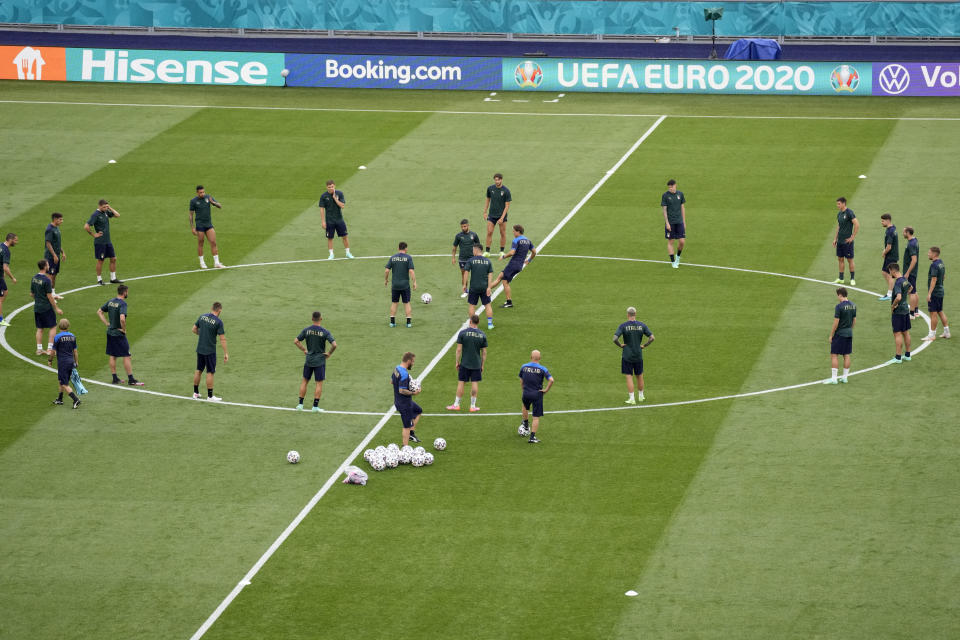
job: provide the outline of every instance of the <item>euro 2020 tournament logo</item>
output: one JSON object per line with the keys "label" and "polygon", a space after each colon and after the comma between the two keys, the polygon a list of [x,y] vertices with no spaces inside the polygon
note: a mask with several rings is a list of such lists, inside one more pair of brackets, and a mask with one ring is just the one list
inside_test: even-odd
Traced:
{"label": "euro 2020 tournament logo", "polygon": [[859,85],[860,79],[859,74],[855,68],[849,65],[840,65],[832,71],[830,78],[831,85],[835,92],[839,93],[844,92],[854,93]]}
{"label": "euro 2020 tournament logo", "polygon": [[532,61],[525,61],[517,65],[515,72],[515,81],[520,88],[530,88],[535,89],[540,86],[543,80],[543,75],[541,67],[536,63]]}
{"label": "euro 2020 tournament logo", "polygon": [[903,66],[899,64],[887,64],[880,72],[878,76],[878,81],[883,92],[892,95],[898,95],[902,93],[909,87],[911,78],[908,70]]}

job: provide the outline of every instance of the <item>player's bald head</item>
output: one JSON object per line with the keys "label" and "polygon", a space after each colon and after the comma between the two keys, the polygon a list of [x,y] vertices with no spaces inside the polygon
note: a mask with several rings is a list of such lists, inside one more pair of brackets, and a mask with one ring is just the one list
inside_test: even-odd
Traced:
{"label": "player's bald head", "polygon": [[539,361],[541,357],[541,352],[538,350],[533,350],[531,353],[531,360],[535,362]]}

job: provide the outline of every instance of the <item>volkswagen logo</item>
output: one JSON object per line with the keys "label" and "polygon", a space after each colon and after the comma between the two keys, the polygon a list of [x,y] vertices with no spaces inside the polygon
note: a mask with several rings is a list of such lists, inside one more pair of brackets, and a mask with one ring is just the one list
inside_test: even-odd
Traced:
{"label": "volkswagen logo", "polygon": [[896,95],[903,93],[909,87],[910,81],[910,75],[907,69],[903,66],[899,64],[888,64],[879,72],[879,82],[882,90],[887,94]]}

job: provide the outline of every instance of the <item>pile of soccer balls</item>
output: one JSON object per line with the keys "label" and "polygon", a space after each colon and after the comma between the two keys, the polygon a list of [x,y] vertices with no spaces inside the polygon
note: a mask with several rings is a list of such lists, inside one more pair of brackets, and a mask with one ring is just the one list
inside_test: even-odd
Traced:
{"label": "pile of soccer balls", "polygon": [[[422,467],[432,465],[434,461],[434,455],[421,446],[415,448],[409,445],[400,447],[394,443],[384,446],[379,446],[374,449],[367,449],[362,456],[375,471],[382,471],[386,469],[409,464],[415,467]],[[434,442],[434,448],[439,451],[446,449],[446,441],[442,438],[437,438]]]}

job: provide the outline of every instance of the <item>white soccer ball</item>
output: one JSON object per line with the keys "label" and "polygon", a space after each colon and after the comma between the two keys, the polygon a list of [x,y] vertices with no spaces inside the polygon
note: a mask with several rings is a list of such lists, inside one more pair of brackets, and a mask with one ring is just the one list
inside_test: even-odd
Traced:
{"label": "white soccer ball", "polygon": [[521,423],[517,430],[518,435],[522,437],[527,437],[530,435],[530,431],[528,427]]}
{"label": "white soccer ball", "polygon": [[399,463],[399,457],[397,453],[393,451],[389,451],[384,457],[385,463],[388,468],[396,468]]}
{"label": "white soccer ball", "polygon": [[370,463],[372,467],[375,471],[383,471],[386,467],[386,463],[383,456],[374,456]]}
{"label": "white soccer ball", "polygon": [[412,451],[408,450],[405,448],[400,451],[399,456],[399,464],[410,464],[412,459],[413,455]]}
{"label": "white soccer ball", "polygon": [[420,382],[416,378],[411,378],[409,384],[409,390],[414,393],[420,392],[422,390],[422,386]]}
{"label": "white soccer ball", "polygon": [[363,457],[365,461],[370,462],[370,461],[375,454],[374,450],[372,449],[368,449],[364,451]]}
{"label": "white soccer ball", "polygon": [[380,456],[382,456],[386,454],[387,448],[381,445],[375,448],[375,453]]}
{"label": "white soccer ball", "polygon": [[425,465],[426,459],[424,453],[414,453],[411,458],[411,462],[414,467],[421,467]]}
{"label": "white soccer ball", "polygon": [[420,453],[426,453],[426,449],[422,446],[418,446],[413,449],[413,454]]}
{"label": "white soccer ball", "polygon": [[290,72],[289,69],[285,68],[281,70],[281,76],[284,78],[288,77]]}
{"label": "white soccer ball", "polygon": [[421,295],[421,302],[424,304],[429,304],[432,302],[432,298],[431,294],[427,293],[425,293]]}
{"label": "white soccer ball", "polygon": [[443,438],[436,438],[433,444],[434,449],[440,451],[446,450],[447,445],[447,441]]}
{"label": "white soccer ball", "polygon": [[399,451],[399,446],[395,443],[389,443],[386,448],[389,450],[397,452]]}
{"label": "white soccer ball", "polygon": [[406,451],[412,454],[414,450],[412,446],[408,444],[409,445],[404,445],[400,451]]}
{"label": "white soccer ball", "polygon": [[424,454],[425,462],[423,463],[427,466],[432,465],[434,461],[434,456],[432,453],[426,452]]}
{"label": "white soccer ball", "polygon": [[294,450],[292,450],[287,453],[286,458],[288,462],[292,464],[296,464],[300,461],[301,457],[299,453]]}

